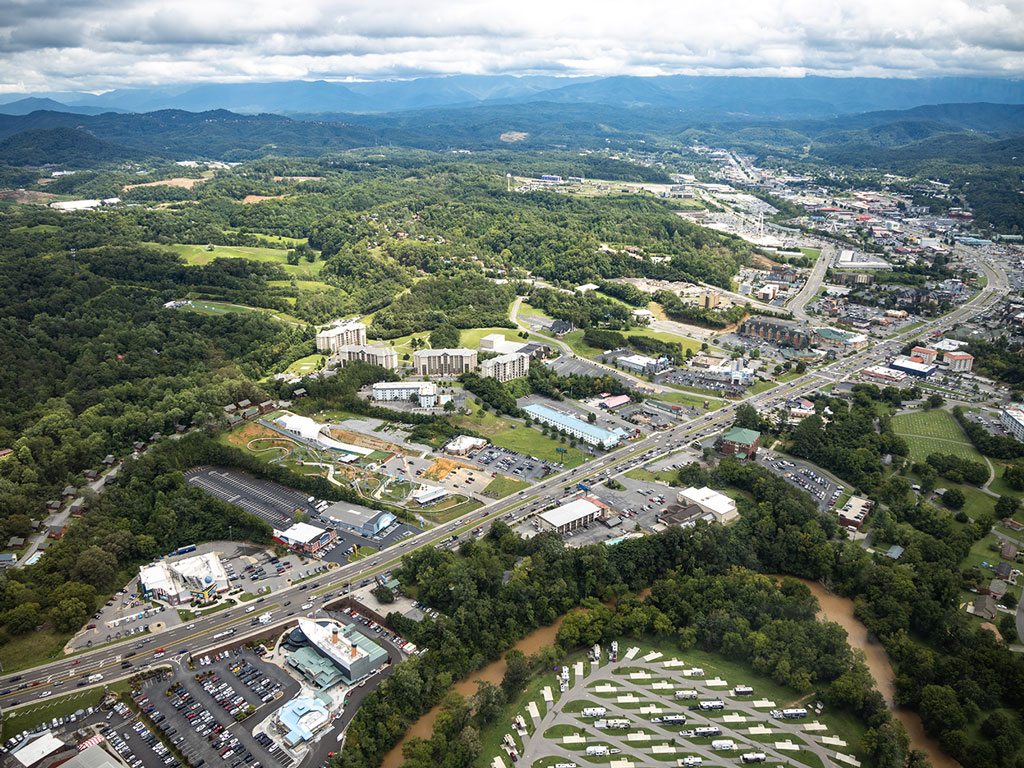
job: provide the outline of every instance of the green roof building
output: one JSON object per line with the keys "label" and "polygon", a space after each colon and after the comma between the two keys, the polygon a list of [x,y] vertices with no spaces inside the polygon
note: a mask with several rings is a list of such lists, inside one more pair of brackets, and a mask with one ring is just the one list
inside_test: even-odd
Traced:
{"label": "green roof building", "polygon": [[739,455],[749,459],[755,456],[759,445],[760,432],[753,430],[737,427],[732,427],[722,438],[722,453],[729,455]]}

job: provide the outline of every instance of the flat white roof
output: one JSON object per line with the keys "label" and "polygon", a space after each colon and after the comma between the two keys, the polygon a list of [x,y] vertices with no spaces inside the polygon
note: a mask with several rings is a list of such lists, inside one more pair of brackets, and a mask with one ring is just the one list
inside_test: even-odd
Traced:
{"label": "flat white roof", "polygon": [[24,766],[30,766],[54,752],[65,747],[65,744],[55,737],[49,730],[39,736],[14,753],[14,757]]}
{"label": "flat white roof", "polygon": [[690,487],[682,491],[682,495],[687,501],[700,505],[719,515],[725,515],[736,510],[735,501],[729,497],[706,486],[702,488]]}
{"label": "flat white roof", "polygon": [[541,513],[540,517],[552,526],[557,528],[594,513],[600,513],[602,508],[585,498],[580,498],[551,510]]}
{"label": "flat white roof", "polygon": [[448,490],[442,487],[427,486],[413,494],[413,500],[421,504],[426,503],[435,499],[439,499],[448,495]]}
{"label": "flat white roof", "polygon": [[318,539],[325,531],[325,530],[306,523],[296,523],[286,530],[280,532],[284,538],[296,542],[307,543]]}

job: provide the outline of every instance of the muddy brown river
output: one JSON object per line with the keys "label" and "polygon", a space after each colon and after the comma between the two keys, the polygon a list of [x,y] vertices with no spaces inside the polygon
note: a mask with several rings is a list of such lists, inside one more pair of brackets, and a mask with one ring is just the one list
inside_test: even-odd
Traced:
{"label": "muddy brown river", "polygon": [[[847,631],[849,644],[864,651],[866,664],[879,690],[891,708],[893,704],[894,688],[893,684],[894,672],[883,646],[869,640],[866,628],[854,615],[854,605],[852,601],[827,591],[820,583],[799,579],[812,590],[821,607],[819,617],[839,624]],[[895,717],[902,722],[909,736],[911,748],[922,750],[927,754],[934,768],[961,768],[959,763],[943,753],[936,742],[925,734],[920,718],[916,713],[906,710],[893,710]],[[415,736],[429,740],[440,705],[438,705],[412,724],[400,742],[385,755],[381,768],[399,768],[403,761],[402,748],[407,741]],[[468,698],[476,692],[478,679],[499,685],[505,671],[505,663],[503,659],[491,663],[456,684],[454,689]],[[536,630],[519,641],[514,647],[528,656],[553,643],[561,623],[560,619],[553,624]]]}
{"label": "muddy brown river", "polygon": [[[866,658],[866,664],[875,682],[877,688],[892,709],[894,690],[894,672],[883,646],[879,643],[869,641],[867,629],[854,615],[854,605],[852,601],[827,591],[820,583],[799,579],[810,588],[821,606],[819,617],[839,624],[848,632],[848,644],[863,651]],[[926,735],[920,717],[912,711],[893,709],[894,716],[902,722],[909,736],[911,748],[925,751],[934,768],[960,768],[960,764],[942,752],[937,742]]]}

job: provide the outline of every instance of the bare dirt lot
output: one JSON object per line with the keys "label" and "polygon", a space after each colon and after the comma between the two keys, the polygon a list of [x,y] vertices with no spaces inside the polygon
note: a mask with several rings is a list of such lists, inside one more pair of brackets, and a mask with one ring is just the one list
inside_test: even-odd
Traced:
{"label": "bare dirt lot", "polygon": [[273,179],[278,182],[285,181],[293,182],[316,181],[323,180],[324,177],[318,176],[274,176]]}
{"label": "bare dirt lot", "polygon": [[0,199],[12,200],[17,203],[34,203],[45,204],[57,198],[54,194],[28,190],[18,189],[16,190],[0,190]]}
{"label": "bare dirt lot", "polygon": [[528,133],[516,131],[509,131],[501,134],[499,137],[500,140],[507,143],[512,143],[524,140],[530,135]]}
{"label": "bare dirt lot", "polygon": [[282,199],[284,195],[269,196],[255,195],[247,195],[240,201],[244,204],[253,204],[272,199]]}
{"label": "bare dirt lot", "polygon": [[144,187],[165,186],[192,189],[198,183],[205,180],[201,178],[193,178],[177,177],[175,178],[137,184],[125,185],[122,189],[127,190]]}

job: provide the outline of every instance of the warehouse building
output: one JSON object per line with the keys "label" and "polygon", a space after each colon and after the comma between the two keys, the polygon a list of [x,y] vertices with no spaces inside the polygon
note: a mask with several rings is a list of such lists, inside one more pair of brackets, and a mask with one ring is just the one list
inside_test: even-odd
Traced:
{"label": "warehouse building", "polygon": [[217,594],[228,592],[229,587],[228,576],[216,553],[212,552],[172,561],[164,560],[139,568],[140,590],[149,599],[157,599],[172,605],[194,602],[204,603],[213,600]]}
{"label": "warehouse building", "polygon": [[596,426],[580,419],[561,412],[542,404],[528,404],[522,409],[532,418],[540,423],[560,429],[590,445],[596,445],[606,449],[617,446],[626,434],[621,428],[610,430]]}
{"label": "warehouse building", "polygon": [[894,369],[887,366],[879,365],[874,365],[863,369],[862,373],[868,376],[886,381],[895,382],[902,382],[906,377],[906,373]]}
{"label": "warehouse building", "polygon": [[560,534],[564,534],[586,526],[603,516],[604,508],[588,497],[582,497],[553,509],[541,513],[538,518],[543,528]]}
{"label": "warehouse building", "polygon": [[478,362],[478,354],[476,350],[461,348],[453,349],[426,349],[418,350],[413,353],[414,370],[417,375],[426,376],[456,376],[476,369]]}
{"label": "warehouse building", "polygon": [[364,507],[359,507],[343,502],[337,502],[324,509],[323,516],[337,525],[344,527],[362,535],[373,536],[386,529],[396,521],[395,515],[389,512],[375,510]]}
{"label": "warehouse building", "polygon": [[705,513],[713,516],[716,522],[724,525],[730,523],[738,517],[736,501],[726,495],[705,486],[701,488],[689,487],[677,493],[677,500],[680,505],[696,505]]}
{"label": "warehouse building", "polygon": [[936,365],[923,362],[919,362],[906,356],[897,356],[890,364],[890,368],[921,378],[928,378],[936,369]]}

